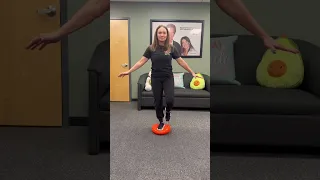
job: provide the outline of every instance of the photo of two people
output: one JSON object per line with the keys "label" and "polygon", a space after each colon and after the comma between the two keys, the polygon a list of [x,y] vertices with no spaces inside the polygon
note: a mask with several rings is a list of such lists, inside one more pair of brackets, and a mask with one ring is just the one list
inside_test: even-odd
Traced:
{"label": "photo of two people", "polygon": [[[203,33],[204,20],[151,20],[151,34],[152,35],[154,34],[155,30],[159,25],[163,25],[167,27],[169,32],[169,34],[170,44],[171,44],[176,48],[179,53],[181,57],[188,58],[201,58],[202,56]],[[153,37],[151,36],[151,41],[153,41]]]}

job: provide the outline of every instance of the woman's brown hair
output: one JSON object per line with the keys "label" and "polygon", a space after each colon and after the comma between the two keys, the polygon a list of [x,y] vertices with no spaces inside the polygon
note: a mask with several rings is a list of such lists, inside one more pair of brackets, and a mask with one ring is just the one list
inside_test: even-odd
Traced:
{"label": "woman's brown hair", "polygon": [[159,43],[157,35],[158,31],[161,27],[165,28],[167,33],[167,37],[165,41],[164,46],[166,52],[171,52],[171,46],[169,42],[169,32],[167,27],[163,25],[159,25],[156,29],[156,30],[154,34],[154,39],[152,45],[150,47],[152,51],[155,51],[159,45]]}

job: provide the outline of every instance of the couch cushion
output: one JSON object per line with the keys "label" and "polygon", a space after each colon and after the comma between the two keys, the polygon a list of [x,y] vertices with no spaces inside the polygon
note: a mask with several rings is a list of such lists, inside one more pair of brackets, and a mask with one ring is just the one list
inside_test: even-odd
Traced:
{"label": "couch cushion", "polygon": [[173,73],[174,81],[174,87],[177,88],[185,88],[184,85],[184,77],[183,79],[184,73]]}
{"label": "couch cushion", "polygon": [[[204,90],[200,90],[186,89],[175,88],[174,91],[174,96],[177,97],[182,97],[199,98],[210,98],[210,93],[208,91]],[[151,91],[143,91],[142,94],[143,97],[153,97],[153,92]]]}
{"label": "couch cushion", "polygon": [[191,73],[184,73],[184,77],[183,75],[184,81],[184,87],[188,89],[190,89],[190,82],[191,82],[193,77]]}
{"label": "couch cushion", "polygon": [[175,89],[175,97],[185,97],[202,98],[210,98],[210,94],[209,92],[205,90],[201,90],[187,89]]}
{"label": "couch cushion", "polygon": [[109,93],[105,93],[105,94],[102,98],[100,102],[100,109],[98,110],[103,111],[110,111],[110,95]]}
{"label": "couch cushion", "polygon": [[242,36],[238,36],[238,38],[234,45],[234,54],[235,64],[236,80],[238,80],[241,84],[246,85],[258,85],[257,81],[256,80],[256,70],[260,62],[263,55],[267,49],[265,47],[263,43],[260,38],[250,35],[240,35]]}
{"label": "couch cushion", "polygon": [[302,90],[296,89],[282,89],[268,88],[252,85],[246,85],[238,86],[226,85],[216,86],[212,85],[211,88],[211,112],[214,113],[257,114],[280,114],[303,115],[309,115],[320,114],[320,99],[314,95]]}
{"label": "couch cushion", "polygon": [[240,85],[240,83],[234,79],[236,79],[235,73],[234,54],[234,42],[237,40],[238,36],[231,36],[229,37],[228,37],[211,38],[211,45],[212,45],[210,49],[211,55],[211,61],[210,63],[211,67],[210,74],[211,78],[210,83],[213,84],[227,84]]}

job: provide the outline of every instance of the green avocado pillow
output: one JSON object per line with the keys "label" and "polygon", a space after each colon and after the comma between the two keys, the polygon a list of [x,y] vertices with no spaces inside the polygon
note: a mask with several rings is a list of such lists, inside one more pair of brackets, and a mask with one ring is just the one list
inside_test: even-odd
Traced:
{"label": "green avocado pillow", "polygon": [[191,89],[200,90],[204,89],[205,87],[205,81],[203,77],[200,73],[195,74],[199,77],[193,77],[190,83],[190,85]]}
{"label": "green avocado pillow", "polygon": [[[302,82],[304,77],[304,68],[303,61],[301,55],[279,50],[274,54],[271,50],[267,50],[263,56],[261,61],[258,66],[256,72],[256,78],[258,82],[261,86],[273,88],[295,88],[299,86]],[[294,49],[298,49],[298,47],[293,41],[289,39],[284,37],[280,37],[276,41],[281,45],[287,48]]]}

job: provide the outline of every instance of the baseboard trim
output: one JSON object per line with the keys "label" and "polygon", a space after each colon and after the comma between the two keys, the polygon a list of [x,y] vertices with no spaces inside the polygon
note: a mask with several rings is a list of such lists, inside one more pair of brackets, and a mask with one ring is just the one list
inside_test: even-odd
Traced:
{"label": "baseboard trim", "polygon": [[88,117],[69,117],[69,125],[72,126],[87,126],[88,124]]}

